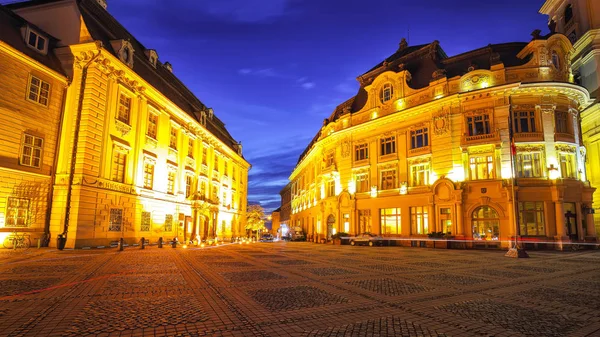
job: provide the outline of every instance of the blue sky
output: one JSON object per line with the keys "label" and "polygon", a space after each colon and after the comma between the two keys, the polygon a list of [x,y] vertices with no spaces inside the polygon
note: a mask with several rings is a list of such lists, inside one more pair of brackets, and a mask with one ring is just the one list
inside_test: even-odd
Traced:
{"label": "blue sky", "polygon": [[355,94],[359,88],[355,78],[394,52],[403,37],[409,38],[409,45],[423,44],[438,40],[448,55],[454,55],[493,43],[531,40],[530,34],[535,28],[547,32],[546,17],[537,13],[544,0],[509,0],[497,1],[463,0],[448,1],[430,0],[411,1],[397,0],[176,0],[108,0],[108,10],[148,48],[157,50],[161,62],[170,62],[176,75],[222,120],[235,139],[242,142],[245,157],[253,166],[249,175],[249,202],[262,204],[268,212],[279,206],[279,192],[285,184],[300,154],[335,107]]}

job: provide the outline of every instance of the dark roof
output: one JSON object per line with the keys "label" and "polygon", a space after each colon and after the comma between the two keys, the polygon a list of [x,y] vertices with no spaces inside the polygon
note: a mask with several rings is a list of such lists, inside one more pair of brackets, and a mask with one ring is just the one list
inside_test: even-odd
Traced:
{"label": "dark roof", "polygon": [[[61,66],[60,62],[51,51],[53,46],[57,40],[40,28],[30,23],[7,8],[7,7],[0,5],[0,40],[4,42],[31,58],[59,73],[66,76]],[[21,29],[26,26],[30,26],[40,33],[45,35],[49,38],[48,53],[45,55],[29,47],[22,36]]]}
{"label": "dark roof", "polygon": [[[130,42],[134,50],[134,61],[133,70],[141,77],[194,119],[200,121],[200,111],[208,110],[206,106],[170,71],[162,63],[157,61],[156,69],[145,55],[146,47],[139,41],[106,10],[100,6],[96,0],[75,0],[78,6],[84,22],[93,39],[102,42],[104,48],[116,56],[118,51],[114,50],[110,42],[116,40],[126,40]],[[212,119],[207,117],[206,129],[237,153],[237,143],[225,128],[225,124],[214,115]],[[15,9],[40,5],[60,1],[62,0],[35,0],[10,4],[9,8]]]}

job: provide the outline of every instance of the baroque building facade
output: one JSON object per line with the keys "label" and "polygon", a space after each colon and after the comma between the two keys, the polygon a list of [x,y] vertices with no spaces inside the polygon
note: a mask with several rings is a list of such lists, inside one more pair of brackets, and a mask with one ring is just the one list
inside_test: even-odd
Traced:
{"label": "baroque building facade", "polygon": [[587,88],[594,103],[581,113],[581,122],[583,143],[587,151],[587,162],[588,178],[591,184],[595,188],[593,209],[596,211],[594,215],[597,231],[600,231],[600,159],[600,109],[599,97],[600,93],[600,0],[547,0],[539,11],[548,17],[550,30],[567,36],[573,45],[572,49],[569,54],[572,69],[576,82]]}
{"label": "baroque building facade", "polygon": [[[16,16],[38,28],[40,37],[57,40],[52,49],[46,49],[45,54],[56,60],[62,75],[52,87],[50,100],[53,114],[63,112],[60,121],[36,118],[54,134],[43,141],[49,146],[58,141],[56,151],[43,151],[42,161],[54,164],[48,175],[52,186],[45,227],[50,237],[66,236],[68,247],[107,245],[122,237],[131,243],[139,241],[141,237],[155,241],[160,237],[189,240],[195,239],[229,238],[244,233],[249,163],[243,158],[241,144],[234,140],[221,120],[175,77],[170,62],[160,62],[156,51],[146,48],[108,13],[105,2],[100,0],[28,1],[7,6]],[[4,228],[8,230],[30,228],[35,224],[30,220],[14,228],[5,219]],[[13,137],[25,139],[18,144],[26,144],[24,126],[15,129]],[[5,112],[14,125],[20,110],[12,108]],[[28,41],[30,34],[24,32],[23,41]],[[29,32],[25,23],[19,30]],[[32,69],[24,69],[24,73],[34,73]],[[31,207],[21,211],[31,214]]]}
{"label": "baroque building facade", "polygon": [[337,107],[301,156],[290,177],[292,201],[291,226],[301,226],[311,240],[329,238],[338,231],[353,234],[368,232],[401,239],[401,244],[416,245],[418,239],[439,232],[469,241],[471,246],[506,247],[517,234],[527,241],[563,243],[573,240],[595,240],[596,232],[591,212],[593,188],[589,184],[585,169],[586,150],[583,145],[579,120],[581,113],[593,103],[585,87],[574,84],[570,69],[571,42],[562,34],[540,35],[536,31],[530,43],[511,43],[492,45],[451,57],[447,56],[436,41],[427,45],[409,46],[404,39],[396,52],[358,78],[360,88],[357,94]]}

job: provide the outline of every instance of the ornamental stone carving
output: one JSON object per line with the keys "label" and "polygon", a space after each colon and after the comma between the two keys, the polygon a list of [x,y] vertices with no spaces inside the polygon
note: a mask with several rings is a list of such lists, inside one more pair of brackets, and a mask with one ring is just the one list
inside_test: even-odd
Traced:
{"label": "ornamental stone carving", "polygon": [[575,146],[573,146],[562,144],[556,144],[555,147],[556,151],[566,153],[576,153],[576,149]]}
{"label": "ornamental stone carving", "polygon": [[350,149],[350,142],[347,136],[343,141],[341,145],[341,153],[343,158],[347,158],[350,154],[351,150]]}
{"label": "ornamental stone carving", "polygon": [[450,127],[449,115],[448,113],[444,113],[433,117],[432,122],[433,120],[433,130],[435,135],[438,136],[446,135],[449,131]]}

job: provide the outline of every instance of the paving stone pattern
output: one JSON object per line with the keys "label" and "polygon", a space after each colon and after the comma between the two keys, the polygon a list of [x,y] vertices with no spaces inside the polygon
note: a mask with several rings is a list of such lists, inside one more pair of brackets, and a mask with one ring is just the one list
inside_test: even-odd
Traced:
{"label": "paving stone pattern", "polygon": [[61,252],[51,249],[30,249],[26,252],[0,251],[0,336],[108,336],[131,337],[156,336],[430,336],[477,336],[481,337],[538,336],[600,337],[600,251],[554,252],[529,252],[531,258],[517,260],[504,257],[504,251],[455,250],[397,247],[359,247],[326,245],[298,242],[275,242],[182,249],[148,247],[144,250],[131,246],[121,253],[114,249],[66,250]]}

